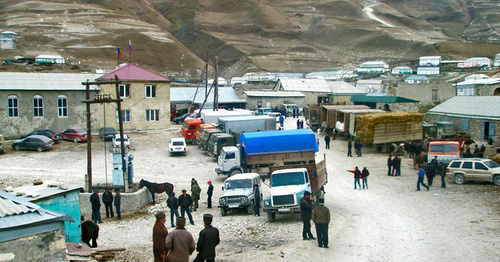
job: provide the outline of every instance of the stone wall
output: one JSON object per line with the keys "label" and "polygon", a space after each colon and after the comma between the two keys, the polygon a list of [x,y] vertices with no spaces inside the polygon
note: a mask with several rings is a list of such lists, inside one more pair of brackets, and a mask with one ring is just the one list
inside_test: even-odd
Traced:
{"label": "stone wall", "polygon": [[[151,194],[147,188],[143,188],[138,191],[133,193],[121,193],[121,213],[123,217],[123,215],[132,214],[138,211],[148,204],[152,202]],[[80,193],[80,200],[81,214],[87,219],[91,219],[91,212],[90,197],[91,193]],[[105,208],[102,202],[102,192],[99,192],[99,197],[101,200],[101,206],[100,213],[102,218],[104,213],[105,216]],[[114,197],[114,191],[113,194]],[[114,211],[114,205],[113,208]]]}
{"label": "stone wall", "polygon": [[[403,82],[397,83],[397,87],[394,88],[394,95],[412,99],[420,101],[420,104],[428,104],[433,102],[437,102],[441,103],[456,95],[456,89],[452,83],[434,81],[428,84],[410,84]],[[437,90],[437,97],[433,101],[433,90]]]}
{"label": "stone wall", "polygon": [[64,228],[61,224],[61,229],[38,234],[8,241],[0,243],[0,253],[1,261],[45,261],[49,262],[56,261],[65,261],[65,253],[66,245]]}

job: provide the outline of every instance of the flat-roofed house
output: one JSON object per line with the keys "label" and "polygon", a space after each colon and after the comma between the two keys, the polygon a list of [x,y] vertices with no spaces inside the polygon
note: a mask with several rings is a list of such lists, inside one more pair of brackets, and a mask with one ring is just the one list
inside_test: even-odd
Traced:
{"label": "flat-roofed house", "polygon": [[419,58],[419,66],[430,67],[440,66],[439,65],[441,60],[441,56],[423,56]]}

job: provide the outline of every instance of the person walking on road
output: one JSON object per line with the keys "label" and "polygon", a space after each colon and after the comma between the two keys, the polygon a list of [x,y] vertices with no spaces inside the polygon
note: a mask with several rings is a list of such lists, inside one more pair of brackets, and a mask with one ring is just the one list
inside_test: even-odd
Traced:
{"label": "person walking on road", "polygon": [[361,190],[361,186],[360,181],[362,173],[361,172],[356,165],[354,173],[354,189],[357,189],[357,185],[358,185],[360,190]]}
{"label": "person walking on road", "polygon": [[283,115],[280,115],[279,119],[280,127],[283,128],[284,126],[284,119]]}
{"label": "person walking on road", "polygon": [[106,214],[106,218],[113,217],[114,217],[112,205],[113,203],[113,196],[109,188],[106,188],[105,191],[102,196],[102,200],[105,206]]}
{"label": "person walking on road", "polygon": [[166,261],[178,262],[185,261],[189,261],[189,257],[194,251],[196,247],[196,244],[193,237],[190,232],[185,229],[185,225],[186,221],[184,217],[178,217],[176,220],[176,228],[166,235],[165,244],[167,250],[167,254]]}
{"label": "person walking on road", "polygon": [[207,182],[209,186],[208,185],[207,195],[208,199],[207,197],[207,206],[209,209],[212,208],[212,200],[213,190],[214,188],[212,184],[212,181],[209,181]]}
{"label": "person walking on road", "polygon": [[167,228],[164,226],[166,219],[165,213],[160,211],[155,214],[156,221],[153,228],[153,249],[154,261],[157,262],[161,262],[165,261],[166,256],[167,252],[165,244],[165,240],[168,234]]}
{"label": "person walking on road", "polygon": [[328,228],[330,220],[330,213],[329,209],[325,206],[324,205],[324,198],[319,198],[318,201],[319,205],[314,210],[312,214],[312,219],[315,224],[318,243],[319,248],[320,247],[329,248],[328,232]]}
{"label": "person walking on road", "polygon": [[254,216],[260,216],[261,198],[260,192],[258,184],[254,184],[253,189],[254,187]]}
{"label": "person walking on road", "polygon": [[210,214],[204,214],[203,217],[204,225],[204,229],[200,231],[196,249],[199,253],[193,261],[194,262],[200,262],[207,261],[211,262],[215,261],[216,253],[216,246],[220,243],[219,230],[211,225],[212,224],[213,216]]}
{"label": "person walking on road", "polygon": [[303,229],[302,234],[303,240],[313,240],[315,239],[311,232],[311,222],[310,222],[312,214],[313,207],[313,203],[312,199],[311,194],[309,191],[305,191],[303,198],[300,201],[300,207],[301,219],[303,222]]}
{"label": "person walking on road", "polygon": [[369,172],[366,167],[363,167],[362,173],[363,189],[365,189],[365,185],[366,185],[366,189],[368,189],[368,187],[367,180],[370,173]]}
{"label": "person walking on road", "polygon": [[179,208],[179,202],[177,198],[176,199],[175,194],[176,193],[172,192],[167,200],[167,206],[169,207],[170,211],[170,215],[171,227],[173,228],[175,227],[174,220],[174,214],[176,218],[179,217],[178,206]]}
{"label": "person walking on road", "polygon": [[392,157],[390,154],[387,160],[388,174],[388,176],[393,176],[392,172],[391,171],[391,170],[393,166]]}
{"label": "person walking on road", "polygon": [[90,197],[91,206],[92,210],[92,221],[94,221],[96,223],[102,223],[101,219],[100,210],[100,205],[101,207],[100,200],[98,194],[98,190],[96,189],[94,189],[93,193]]}
{"label": "person walking on road", "polygon": [[193,201],[193,206],[192,204],[191,209],[194,213],[198,208],[199,206],[199,202],[198,204],[200,197],[201,189],[198,184],[196,180],[192,183],[191,190],[192,194],[191,194]]}
{"label": "person walking on road", "polygon": [[296,126],[297,124],[297,129],[300,129],[300,119],[297,119]]}
{"label": "person walking on road", "polygon": [[329,133],[326,133],[325,137],[324,140],[325,138],[325,143],[326,149],[330,149],[330,144],[331,138]]}
{"label": "person walking on road", "polygon": [[427,190],[428,192],[429,190],[429,186],[427,186],[424,182],[424,169],[422,168],[420,168],[418,172],[418,178],[417,187],[417,191],[420,191],[420,185],[424,186]]}
{"label": "person walking on road", "polygon": [[120,191],[119,189],[115,189],[115,191],[114,204],[117,216],[117,220],[120,220],[121,218],[121,209],[120,211],[121,205],[121,196]]}
{"label": "person walking on road", "polygon": [[187,190],[183,189],[181,194],[178,199],[180,207],[181,207],[181,217],[185,217],[186,212],[189,219],[191,225],[194,225],[194,222],[191,214],[190,207],[192,205],[193,201],[190,195],[188,193],[187,195]]}
{"label": "person walking on road", "polygon": [[348,150],[347,155],[348,157],[352,157],[352,139],[349,139],[347,144]]}
{"label": "person walking on road", "polygon": [[433,179],[435,175],[435,168],[434,164],[430,163],[425,167],[425,174],[427,178],[428,186],[432,186],[433,182]]}

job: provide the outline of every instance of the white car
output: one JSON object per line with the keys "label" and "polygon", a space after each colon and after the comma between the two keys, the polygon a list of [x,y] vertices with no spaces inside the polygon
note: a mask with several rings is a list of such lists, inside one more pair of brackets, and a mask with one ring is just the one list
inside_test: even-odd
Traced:
{"label": "white car", "polygon": [[275,117],[276,118],[276,122],[279,122],[279,119],[282,114],[278,112],[270,112],[272,113],[268,113],[267,115],[273,117]]}
{"label": "white car", "polygon": [[[120,134],[115,134],[115,135],[112,140],[113,147],[117,147],[117,148],[121,147],[121,141]],[[125,148],[130,148],[130,142],[129,137],[125,134],[124,133],[124,138],[123,140]]]}
{"label": "white car", "polygon": [[170,155],[177,154],[181,154],[186,155],[187,151],[187,147],[186,142],[184,138],[171,138],[169,142],[169,151]]}

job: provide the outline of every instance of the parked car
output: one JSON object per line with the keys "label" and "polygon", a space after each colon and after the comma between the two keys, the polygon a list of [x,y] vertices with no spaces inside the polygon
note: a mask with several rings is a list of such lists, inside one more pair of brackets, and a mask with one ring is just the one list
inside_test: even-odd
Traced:
{"label": "parked car", "polygon": [[278,112],[270,112],[272,113],[268,113],[267,115],[273,117],[275,117],[276,118],[276,122],[279,122],[279,119],[282,114]]}
{"label": "parked car", "polygon": [[[243,209],[247,211],[248,214],[253,213],[254,207],[257,203],[255,203],[254,194],[255,192],[254,185],[258,185],[259,191],[261,188],[261,182],[260,175],[256,173],[244,173],[234,175],[228,178],[224,182],[224,186],[222,187],[223,193],[219,200],[219,206],[222,217],[223,216],[227,215],[227,211],[231,209]],[[262,200],[262,192],[260,198]]]}
{"label": "parked car", "polygon": [[[112,140],[113,147],[117,147],[117,148],[121,147],[121,138],[120,134],[115,134]],[[125,148],[130,148],[130,142],[129,138],[125,133],[123,136],[123,140]]]}
{"label": "parked car", "polygon": [[54,142],[53,140],[45,136],[41,135],[33,135],[22,139],[16,140],[16,141],[12,143],[12,147],[17,151],[22,150],[36,150],[40,152],[49,149],[53,146]]}
{"label": "parked car", "polygon": [[182,124],[186,118],[191,117],[189,118],[194,118],[196,114],[194,113],[186,113],[178,117],[175,117],[173,120],[174,123],[178,124]]}
{"label": "parked car", "polygon": [[490,159],[470,158],[468,159],[460,159],[451,161],[446,170],[448,176],[454,179],[456,184],[463,184],[469,181],[482,181],[493,182],[495,185],[500,186],[500,165]]}
{"label": "parked car", "polygon": [[87,139],[87,132],[85,129],[81,128],[70,128],[60,133],[60,135],[61,139],[66,140],[75,141],[73,142],[77,143],[81,141],[86,141]]}
{"label": "parked car", "polygon": [[103,127],[99,129],[99,138],[104,141],[108,141],[112,140],[116,133],[117,133],[115,128],[111,127]]}
{"label": "parked car", "polygon": [[186,155],[187,151],[187,147],[186,142],[184,138],[171,138],[169,142],[169,151],[170,155],[177,154],[181,154]]}
{"label": "parked car", "polygon": [[5,142],[3,136],[3,135],[0,134],[0,153],[3,153],[5,149]]}
{"label": "parked car", "polygon": [[59,134],[54,131],[46,129],[41,129],[43,130],[37,130],[33,131],[30,133],[22,135],[20,138],[21,139],[25,138],[32,135],[42,135],[47,137],[51,139],[55,142],[61,140],[60,134]]}

